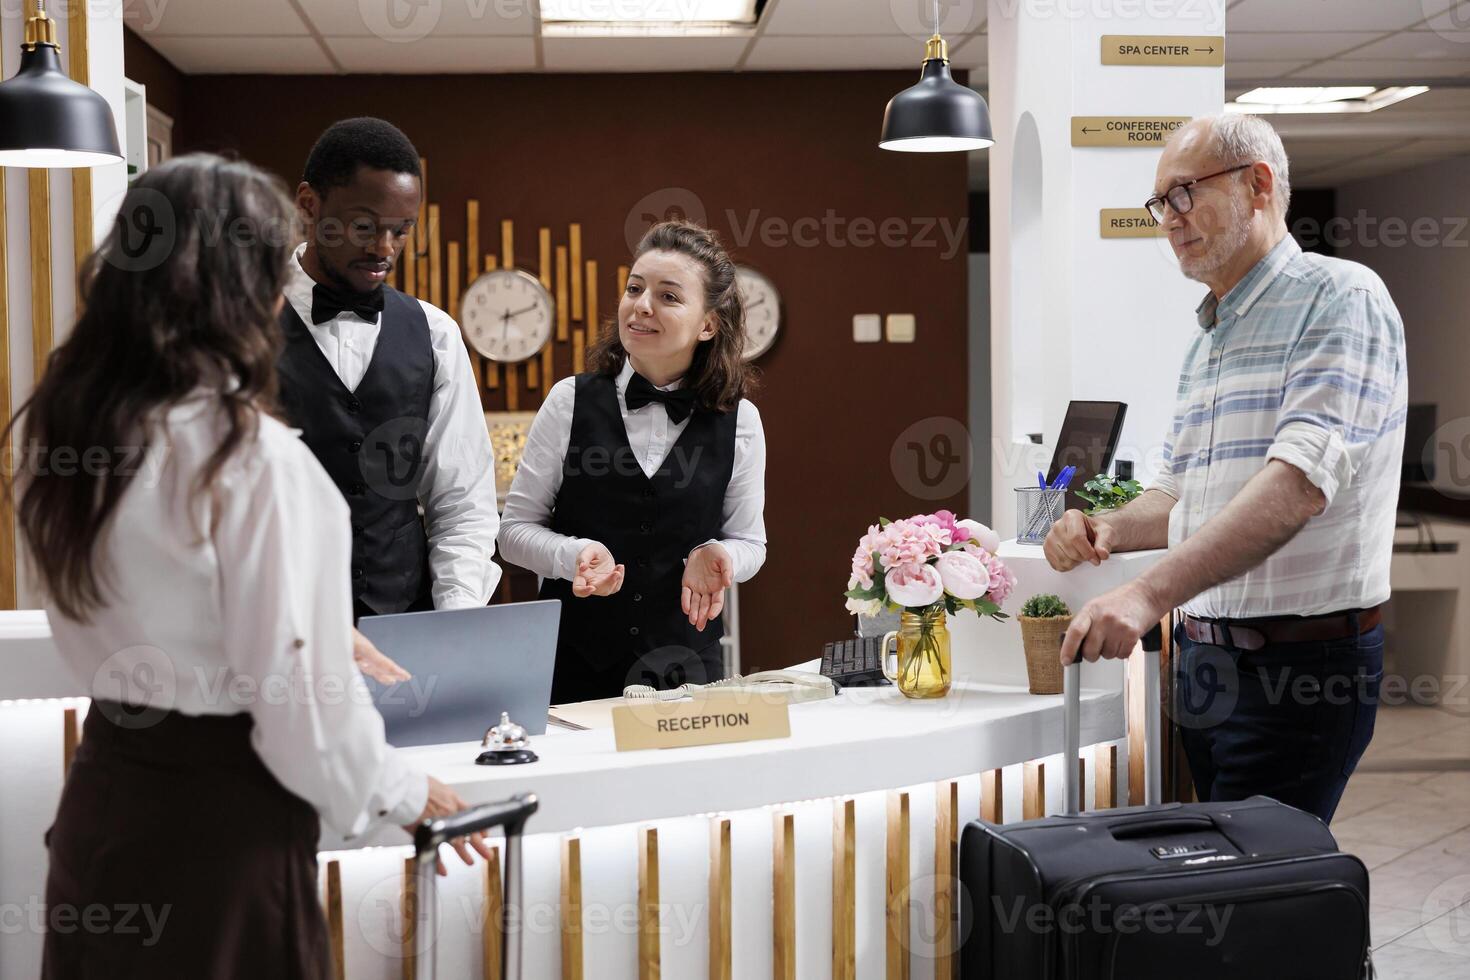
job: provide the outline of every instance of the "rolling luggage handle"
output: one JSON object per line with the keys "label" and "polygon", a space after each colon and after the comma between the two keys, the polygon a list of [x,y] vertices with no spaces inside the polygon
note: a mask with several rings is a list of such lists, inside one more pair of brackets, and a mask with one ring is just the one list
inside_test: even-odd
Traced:
{"label": "rolling luggage handle", "polygon": [[435,901],[437,852],[440,845],[452,839],[499,826],[504,828],[504,870],[506,894],[502,909],[501,977],[505,980],[518,980],[521,974],[521,937],[519,925],[513,930],[508,927],[507,914],[514,908],[519,919],[522,902],[520,839],[526,821],[539,807],[535,794],[519,794],[503,801],[484,804],[441,818],[423,821],[414,833],[417,898],[415,911],[414,956],[419,980],[434,980],[436,971],[433,945],[437,928],[437,905]]}
{"label": "rolling luggage handle", "polygon": [[[1160,693],[1161,651],[1161,629],[1155,628],[1142,638],[1144,665],[1144,805],[1155,806],[1160,803],[1162,794],[1160,747],[1161,704]],[[1080,662],[1074,662],[1063,669],[1063,771],[1065,790],[1065,815],[1076,815],[1079,811],[1082,788],[1079,784],[1077,760],[1080,756]]]}

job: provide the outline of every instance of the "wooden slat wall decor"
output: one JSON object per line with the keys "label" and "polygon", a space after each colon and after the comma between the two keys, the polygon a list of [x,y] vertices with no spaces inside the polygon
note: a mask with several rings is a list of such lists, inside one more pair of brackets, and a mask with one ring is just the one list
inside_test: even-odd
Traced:
{"label": "wooden slat wall decor", "polygon": [[959,821],[959,781],[950,780],[936,784],[935,854],[934,938],[936,980],[954,980],[958,975],[958,951],[956,943]]}
{"label": "wooden slat wall decor", "polygon": [[[6,197],[6,168],[0,166],[0,432],[9,426],[11,419],[11,394],[8,271],[8,259]],[[9,495],[0,493],[0,609],[17,609],[16,550],[16,532],[13,508]],[[12,459],[11,448],[12,440],[7,439],[0,446],[0,458]]]}
{"label": "wooden slat wall decor", "polygon": [[552,263],[551,234],[550,228],[539,228],[538,237],[538,275],[543,287],[550,291],[554,285]]}
{"label": "wooden slat wall decor", "polygon": [[855,799],[840,799],[833,802],[832,936],[832,980],[856,980],[856,938],[855,934],[856,888],[856,873]]}
{"label": "wooden slat wall decor", "polygon": [[638,936],[639,980],[659,980],[661,972],[661,957],[659,927],[659,881],[657,828],[647,827],[639,830],[638,847],[639,870],[638,879]]}
{"label": "wooden slat wall decor", "polygon": [[501,968],[501,952],[504,940],[502,915],[503,905],[503,889],[500,862],[500,849],[491,851],[491,857],[484,862],[485,870],[482,932],[483,944],[482,972],[484,980],[503,980]]}
{"label": "wooden slat wall decor", "polygon": [[584,975],[582,874],[580,858],[580,838],[569,836],[562,839],[561,858],[561,954],[562,964],[561,975],[564,980],[583,980]]}
{"label": "wooden slat wall decor", "polygon": [[63,710],[63,775],[67,774],[74,759],[81,738],[81,734],[78,710],[72,706]]}
{"label": "wooden slat wall decor", "polygon": [[1031,761],[1024,764],[1023,799],[1023,820],[1037,819],[1044,816],[1046,804],[1045,789],[1045,763],[1040,761]]}
{"label": "wooden slat wall decor", "polygon": [[446,310],[452,319],[458,320],[459,316],[460,286],[460,246],[458,242],[449,242],[446,247],[447,251],[447,280],[448,304]]}
{"label": "wooden slat wall decor", "polygon": [[598,263],[593,259],[585,262],[585,319],[584,326],[573,333],[573,374],[585,373],[585,353],[589,341],[594,342],[599,335],[597,284]]}
{"label": "wooden slat wall decor", "polygon": [[583,276],[581,226],[577,223],[571,223],[569,230],[569,256],[570,270],[571,320],[582,321],[584,317],[583,286]]}
{"label": "wooden slat wall decor", "polygon": [[[497,362],[487,358],[480,358],[483,362],[483,380],[486,389],[494,390],[500,387],[500,366]],[[498,268],[498,259],[496,255],[487,253],[484,258],[484,272],[490,272]]]}
{"label": "wooden slat wall decor", "polygon": [[508,269],[515,269],[514,250],[514,228],[513,221],[505,218],[501,223],[501,259],[502,267]]}
{"label": "wooden slat wall decor", "polygon": [[708,889],[709,901],[708,933],[709,937],[709,980],[732,980],[731,902],[732,892],[731,821],[727,818],[716,818],[711,819],[709,879]]}
{"label": "wooden slat wall decor", "polygon": [[429,258],[429,302],[434,306],[442,309],[444,305],[441,289],[442,280],[441,275],[440,210],[437,204],[429,205],[430,247]]}
{"label": "wooden slat wall decor", "polygon": [[568,331],[570,310],[568,304],[569,292],[568,269],[568,252],[566,246],[555,246],[555,255],[556,341],[565,342],[569,339]]}
{"label": "wooden slat wall decor", "polygon": [[1118,795],[1117,746],[1113,744],[1100,744],[1095,747],[1095,808],[1100,809],[1110,809],[1118,806]]}
{"label": "wooden slat wall decor", "polygon": [[472,199],[466,202],[466,254],[467,260],[466,277],[466,285],[474,281],[479,273],[480,264],[479,201]]}
{"label": "wooden slat wall decor", "polygon": [[796,980],[796,862],[794,828],[794,814],[777,812],[774,816],[773,837],[773,962],[772,972],[773,980]]}
{"label": "wooden slat wall decor", "polygon": [[619,302],[621,301],[621,297],[626,290],[627,281],[630,273],[630,267],[620,265],[617,270],[617,277]]}
{"label": "wooden slat wall decor", "polygon": [[405,858],[402,892],[402,968],[401,975],[403,980],[415,980],[417,963],[415,953],[415,941],[418,911],[418,890],[414,858]]}
{"label": "wooden slat wall decor", "polygon": [[910,892],[910,800],[907,792],[894,791],[889,793],[887,807],[886,886],[886,977],[890,980],[910,980],[909,938],[910,934],[909,898]]}
{"label": "wooden slat wall decor", "polygon": [[326,873],[326,889],[325,914],[328,926],[328,934],[332,954],[334,980],[346,980],[345,941],[341,876],[341,864],[338,859],[327,862]]}
{"label": "wooden slat wall decor", "polygon": [[[72,194],[72,216],[75,262],[74,269],[79,273],[86,258],[92,250],[94,238],[93,215],[93,177],[91,167],[71,168]],[[72,3],[61,7],[68,15],[68,41],[66,53],[70,78],[78,83],[90,87],[90,53],[88,3]],[[80,313],[81,297],[77,296],[77,312]]]}
{"label": "wooden slat wall decor", "polygon": [[1144,769],[1145,741],[1145,661],[1143,656],[1130,656],[1125,662],[1125,710],[1128,733],[1128,798],[1130,806],[1142,805],[1145,800],[1145,773]]}
{"label": "wooden slat wall decor", "polygon": [[402,266],[403,280],[402,291],[409,296],[417,296],[417,272],[418,262],[417,258],[418,244],[422,237],[421,226],[415,226],[409,233],[406,239],[404,248],[400,256],[399,265]]}
{"label": "wooden slat wall decor", "polygon": [[982,772],[981,777],[981,818],[993,824],[1002,824],[1004,819],[1002,770],[998,768]]}
{"label": "wooden slat wall decor", "polygon": [[51,219],[49,170],[31,167],[28,171],[29,235],[31,266],[32,339],[33,343],[33,386],[41,379],[53,342],[52,253],[50,229]]}

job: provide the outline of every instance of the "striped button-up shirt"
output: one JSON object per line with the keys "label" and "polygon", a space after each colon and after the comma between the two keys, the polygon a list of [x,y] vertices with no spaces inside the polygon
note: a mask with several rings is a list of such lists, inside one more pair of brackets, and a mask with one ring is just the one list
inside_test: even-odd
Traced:
{"label": "striped button-up shirt", "polygon": [[1159,476],[1150,486],[1176,498],[1169,520],[1169,545],[1175,547],[1213,519],[1269,460],[1280,459],[1300,469],[1327,499],[1326,511],[1309,519],[1299,534],[1256,567],[1189,600],[1183,610],[1199,616],[1233,618],[1322,613],[1374,605],[1386,600],[1401,467],[1407,392],[1403,323],[1380,278],[1361,264],[1306,253],[1287,235],[1218,302],[1212,293],[1196,309],[1200,330],[1187,351],[1179,381],[1176,409]]}

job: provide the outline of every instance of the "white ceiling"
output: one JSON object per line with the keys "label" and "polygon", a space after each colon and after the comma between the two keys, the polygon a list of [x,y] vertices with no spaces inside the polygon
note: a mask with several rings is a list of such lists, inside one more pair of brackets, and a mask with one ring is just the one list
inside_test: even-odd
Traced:
{"label": "white ceiling", "polygon": [[[536,0],[190,0],[124,0],[126,22],[184,73],[403,73],[727,71],[917,69],[930,26],[923,21],[929,0],[770,0],[751,36],[664,38],[541,38]],[[1328,186],[1470,152],[1470,0],[1231,0],[1227,16],[1227,95],[1261,84],[1324,83],[1430,84],[1432,92],[1370,115],[1273,117],[1286,141],[1297,186]],[[971,83],[983,90],[986,84],[985,0],[944,0],[941,26],[956,66],[969,69]],[[986,157],[972,153],[972,183],[983,186]]]}

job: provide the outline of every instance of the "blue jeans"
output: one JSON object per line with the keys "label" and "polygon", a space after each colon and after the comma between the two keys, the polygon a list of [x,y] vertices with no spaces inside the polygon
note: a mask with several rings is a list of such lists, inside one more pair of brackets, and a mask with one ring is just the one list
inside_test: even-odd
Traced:
{"label": "blue jeans", "polygon": [[1262,794],[1330,821],[1348,780],[1372,737],[1383,670],[1383,628],[1381,624],[1361,634],[1328,641],[1270,644],[1256,651],[1196,643],[1185,637],[1182,625],[1175,629],[1176,650],[1172,714],[1180,732],[1200,801],[1230,801]]}

